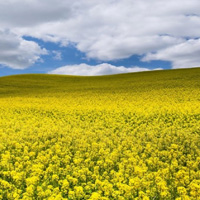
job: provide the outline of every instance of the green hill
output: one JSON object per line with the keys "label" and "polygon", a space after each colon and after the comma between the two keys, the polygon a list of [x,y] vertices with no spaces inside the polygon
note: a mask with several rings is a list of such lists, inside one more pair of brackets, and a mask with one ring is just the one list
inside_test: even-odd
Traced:
{"label": "green hill", "polygon": [[140,91],[142,92],[159,89],[173,88],[175,90],[178,88],[186,88],[190,90],[191,88],[195,87],[199,88],[200,84],[200,68],[195,68],[191,69],[183,69],[171,70],[155,71],[134,73],[122,74],[117,75],[97,76],[90,77],[86,76],[76,76],[54,75],[35,74],[19,75],[10,76],[4,77],[0,77],[0,86],[1,96],[26,95],[33,95],[42,93],[42,95],[49,95],[49,91],[51,93],[65,92],[64,93],[70,92],[70,93],[79,91],[80,92],[88,91],[91,92],[106,91],[113,90],[110,92],[117,92],[123,90],[123,92],[135,92]]}

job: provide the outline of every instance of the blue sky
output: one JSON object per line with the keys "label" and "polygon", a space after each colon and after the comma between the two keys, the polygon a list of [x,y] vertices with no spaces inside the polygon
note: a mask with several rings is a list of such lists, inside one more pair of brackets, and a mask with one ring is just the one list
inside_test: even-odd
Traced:
{"label": "blue sky", "polygon": [[[198,0],[171,0],[167,1],[153,0],[151,2],[144,0],[139,1],[135,0],[128,0],[124,1],[114,0],[98,0],[94,1],[84,0],[77,1],[67,0],[48,0],[40,1],[38,0],[30,1],[17,0],[13,1],[0,2],[0,76],[16,74],[33,73],[67,74],[78,75],[98,75],[122,73],[142,71],[164,69],[200,67],[200,8]],[[15,7],[15,11],[12,10],[11,7]]]}
{"label": "blue sky", "polygon": [[[16,74],[39,73],[46,73],[62,66],[71,65],[75,65],[83,63],[85,63],[89,65],[94,66],[104,63],[104,62],[96,59],[87,58],[85,53],[82,52],[76,49],[74,45],[72,44],[66,47],[63,47],[58,44],[50,42],[45,42],[41,40],[35,38],[29,37],[24,37],[25,40],[37,42],[40,46],[45,48],[50,52],[46,55],[41,56],[41,61],[39,61],[34,64],[28,68],[26,69],[12,69],[5,66],[1,65],[1,76],[11,75]],[[140,58],[142,56],[134,55],[128,58],[124,59],[114,60],[107,62],[106,63],[110,64],[114,66],[123,66],[129,68],[133,66],[139,66],[150,69],[149,70],[162,68],[163,69],[170,69],[171,67],[171,63],[166,61],[156,61],[142,62],[141,63]],[[57,52],[60,54],[60,58],[56,58],[56,56],[55,52]]]}

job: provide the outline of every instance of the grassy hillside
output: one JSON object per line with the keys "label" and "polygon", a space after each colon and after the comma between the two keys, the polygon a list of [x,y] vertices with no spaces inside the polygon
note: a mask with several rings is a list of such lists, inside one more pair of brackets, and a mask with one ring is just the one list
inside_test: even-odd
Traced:
{"label": "grassy hillside", "polygon": [[200,68],[194,68],[192,69],[182,69],[174,70],[156,71],[133,73],[116,75],[98,76],[94,77],[82,76],[73,76],[51,75],[45,75],[43,74],[39,75],[35,74],[25,75],[17,75],[4,77],[0,77],[0,82],[1,96],[3,97],[12,96],[17,95],[15,96],[29,95],[33,96],[42,93],[42,96],[48,96],[53,93],[68,93],[77,92],[85,93],[85,91],[90,92],[99,92],[106,91],[110,92],[112,91],[117,92],[122,90],[126,93],[130,91],[133,96],[132,92],[142,92],[161,89],[172,88],[175,90],[178,88],[188,88],[189,90],[194,87],[199,88],[200,85],[199,80],[200,72]]}
{"label": "grassy hillside", "polygon": [[0,199],[103,199],[155,199],[200,199],[200,68],[188,69],[168,70],[93,77],[66,76],[52,75],[24,75],[0,77]]}

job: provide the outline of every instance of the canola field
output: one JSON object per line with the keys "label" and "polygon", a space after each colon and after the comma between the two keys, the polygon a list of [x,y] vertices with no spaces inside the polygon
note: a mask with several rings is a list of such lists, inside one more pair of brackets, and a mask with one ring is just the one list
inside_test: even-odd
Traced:
{"label": "canola field", "polygon": [[200,68],[145,72],[106,76],[90,77],[47,75],[21,75],[4,77],[0,77],[0,199],[5,200],[44,200],[68,200],[110,200],[196,200],[200,199]]}

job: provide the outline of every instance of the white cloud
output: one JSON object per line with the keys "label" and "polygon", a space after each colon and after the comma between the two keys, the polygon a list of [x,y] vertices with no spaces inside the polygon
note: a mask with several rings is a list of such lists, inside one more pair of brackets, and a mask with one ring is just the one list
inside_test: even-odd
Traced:
{"label": "white cloud", "polygon": [[55,60],[62,60],[62,53],[59,51],[54,51],[56,50],[52,51],[53,55],[54,55],[53,58]]}
{"label": "white cloud", "polygon": [[27,41],[16,35],[8,31],[3,31],[5,32],[0,31],[0,64],[7,66],[14,69],[24,69],[30,66],[36,62],[40,60],[40,56],[46,54],[48,54],[47,53],[46,49],[41,49],[39,45],[36,43],[31,41]]}
{"label": "white cloud", "polygon": [[[166,1],[154,0],[149,1],[145,0],[126,0],[122,1],[118,0],[97,0],[93,1],[85,0],[74,1],[70,0],[33,0],[9,0],[0,2],[0,27],[3,29],[9,29],[21,36],[30,36],[49,41],[62,44],[64,47],[70,43],[74,43],[79,50],[86,53],[87,57],[105,61],[127,58],[133,55],[144,55],[166,51],[175,46],[183,45],[188,42],[186,38],[193,39],[200,38],[200,11],[199,0],[170,0]],[[197,61],[190,55],[187,66],[192,67]],[[182,59],[187,51],[182,52]],[[167,61],[172,61],[171,56]]]}
{"label": "white cloud", "polygon": [[150,53],[146,55],[143,59],[143,61],[160,60],[164,60],[173,62],[172,63],[172,67],[175,68],[187,68],[192,66],[193,67],[200,67],[200,39],[190,39],[180,44],[169,47],[165,49],[159,51],[155,53]]}
{"label": "white cloud", "polygon": [[[91,76],[100,75],[117,74],[122,73],[137,72],[144,71],[148,71],[150,70],[146,68],[136,67],[127,68],[123,66],[116,66],[106,63],[101,64],[93,66],[82,63],[83,64],[75,65],[69,65],[58,68],[47,73],[52,74],[56,74],[75,75],[82,75]],[[156,70],[160,70],[163,68],[158,68],[160,69],[153,69]]]}

